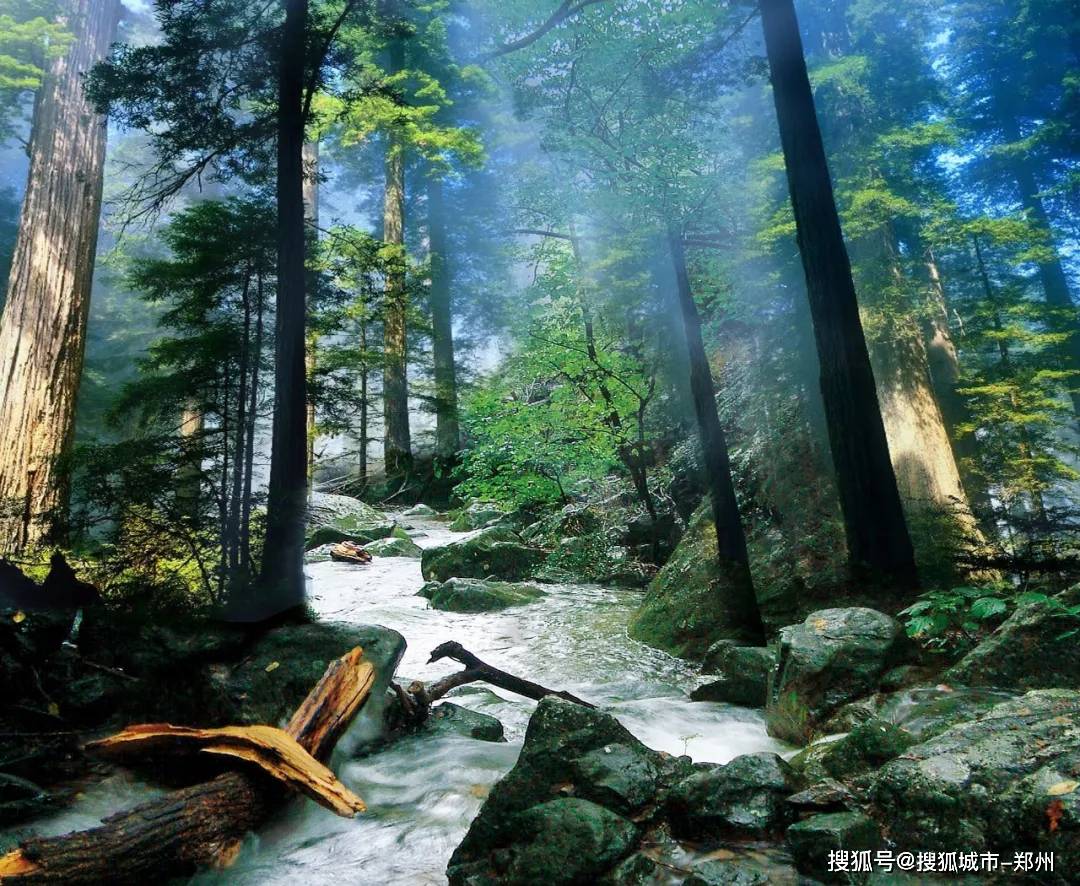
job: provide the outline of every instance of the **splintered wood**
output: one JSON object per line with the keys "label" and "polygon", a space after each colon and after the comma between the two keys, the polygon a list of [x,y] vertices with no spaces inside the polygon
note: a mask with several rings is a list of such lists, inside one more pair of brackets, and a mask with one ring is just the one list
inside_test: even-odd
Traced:
{"label": "splintered wood", "polygon": [[[289,798],[284,783],[344,808],[361,801],[354,795],[337,793],[338,780],[322,764],[369,696],[375,681],[374,669],[358,647],[333,663],[297,710],[284,731],[264,727],[193,730],[159,725],[130,729],[111,739],[114,747],[142,742],[188,743],[200,752],[210,749],[245,761],[244,771],[226,772],[211,780],[177,790],[104,820],[99,827],[56,837],[27,839],[18,849],[0,858],[0,880],[20,883],[141,884],[155,878],[189,875],[199,868],[228,866],[245,835],[263,824],[271,813]],[[272,762],[282,770],[266,777],[266,763]],[[196,739],[191,732],[210,737]]]}

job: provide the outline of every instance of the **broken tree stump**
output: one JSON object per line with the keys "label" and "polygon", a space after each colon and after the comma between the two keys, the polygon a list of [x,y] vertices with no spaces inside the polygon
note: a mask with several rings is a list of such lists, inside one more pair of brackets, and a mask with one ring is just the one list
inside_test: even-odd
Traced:
{"label": "broken tree stump", "polygon": [[[105,819],[99,827],[56,837],[27,839],[18,849],[0,858],[0,881],[26,883],[100,884],[143,883],[155,879],[189,875],[202,866],[227,866],[235,859],[244,836],[261,825],[290,796],[286,787],[259,771],[227,772],[207,782],[180,789]],[[373,665],[362,660],[363,652],[359,647],[333,662],[294,714],[284,731],[315,759],[324,761],[370,694],[375,678]]]}

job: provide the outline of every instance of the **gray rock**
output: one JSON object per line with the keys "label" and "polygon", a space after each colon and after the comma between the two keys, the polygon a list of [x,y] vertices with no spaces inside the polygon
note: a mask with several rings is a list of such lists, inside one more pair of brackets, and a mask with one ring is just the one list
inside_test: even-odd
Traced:
{"label": "gray rock", "polygon": [[425,549],[422,557],[421,568],[425,580],[446,581],[451,578],[495,578],[511,581],[521,581],[532,577],[547,555],[543,550],[526,545],[519,535],[507,529],[498,527],[482,531],[474,536],[444,545]]}
{"label": "gray rock", "polygon": [[432,518],[438,516],[437,512],[429,506],[423,503],[419,503],[404,511],[404,516],[413,517],[419,517]]}
{"label": "gray rock", "polygon": [[779,756],[769,753],[742,755],[722,766],[702,766],[673,787],[666,802],[674,833],[678,836],[698,840],[713,840],[747,838],[759,839],[779,833],[793,818],[793,810],[783,801],[799,788],[796,774]]}
{"label": "gray rock", "polygon": [[875,822],[860,812],[841,812],[816,815],[792,825],[787,832],[787,843],[799,871],[826,882],[835,880],[844,881],[845,874],[832,873],[828,872],[828,859],[830,850],[846,850],[851,851],[876,850],[881,844],[880,830]]}
{"label": "gray rock", "polygon": [[826,779],[847,779],[878,767],[906,751],[916,740],[911,734],[887,721],[872,719],[855,727],[851,732],[837,740],[817,743],[806,748],[791,760],[791,765],[801,773],[808,783]]}
{"label": "gray rock", "polygon": [[908,649],[902,626],[890,616],[868,608],[853,607],[822,610],[810,614],[802,624],[782,629],[777,669],[770,682],[766,710],[769,734],[802,745],[810,740],[823,722],[842,705],[875,690],[882,675],[898,663]]}
{"label": "gray rock", "polygon": [[479,529],[494,521],[505,517],[505,513],[494,504],[486,502],[473,502],[461,511],[457,515],[449,524],[449,530],[464,532]]}
{"label": "gray rock", "polygon": [[424,723],[424,731],[429,734],[442,735],[458,735],[483,741],[496,742],[505,741],[503,724],[495,717],[468,709],[449,702],[443,702],[433,708]]}
{"label": "gray rock", "polygon": [[868,794],[877,815],[896,845],[946,851],[963,845],[970,851],[1054,851],[1056,872],[1042,882],[1067,883],[1080,865],[1080,700],[1077,690],[1038,690],[999,704],[975,720],[955,725],[931,739],[913,746],[878,771],[869,784]]}
{"label": "gray rock", "polygon": [[949,683],[1017,690],[1059,687],[1080,688],[1080,656],[1077,651],[1080,616],[1070,611],[1080,604],[1080,584],[1048,600],[1023,604],[991,635],[980,643],[946,673],[943,679]]}
{"label": "gray rock", "polygon": [[715,701],[751,707],[763,707],[766,699],[768,680],[775,663],[775,650],[768,647],[753,647],[741,646],[730,640],[722,640],[710,647],[702,664],[703,673],[719,675],[720,679],[697,688],[691,694],[691,699],[697,701]]}

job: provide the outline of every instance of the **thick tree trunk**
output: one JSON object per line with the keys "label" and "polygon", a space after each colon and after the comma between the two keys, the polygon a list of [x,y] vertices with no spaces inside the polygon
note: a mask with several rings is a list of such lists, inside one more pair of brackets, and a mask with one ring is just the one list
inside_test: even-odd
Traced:
{"label": "thick tree trunk", "polygon": [[[319,141],[306,141],[303,148],[304,176],[303,201],[306,221],[312,230],[312,236],[317,238],[319,222]],[[306,455],[307,465],[306,472],[309,494],[314,481],[316,426],[316,405],[312,382],[316,369],[316,352],[318,336],[315,332],[309,331],[305,356],[306,374],[308,381],[308,389],[306,419],[307,445]],[[309,273],[308,296],[309,302],[314,298],[317,281],[317,274]]]}
{"label": "thick tree trunk", "polygon": [[0,328],[0,553],[15,553],[30,545],[62,535],[68,496],[68,477],[57,461],[68,454],[73,442],[76,399],[82,368],[99,221],[106,143],[106,122],[95,113],[83,95],[81,76],[106,55],[116,33],[120,10],[120,0],[71,0],[66,19],[76,38],[69,52],[50,63],[36,99],[31,138],[29,175]]}
{"label": "thick tree trunk", "polygon": [[262,270],[257,270],[256,275],[256,296],[254,341],[252,346],[251,371],[251,379],[246,417],[247,425],[245,436],[244,472],[240,529],[240,567],[244,574],[250,576],[252,570],[251,563],[250,526],[252,507],[255,437],[261,376],[265,309],[264,290]]}
{"label": "thick tree trunk", "polygon": [[[383,240],[399,249],[393,268],[388,274],[384,320],[383,410],[384,428],[384,466],[387,477],[400,476],[411,469],[411,444],[408,403],[407,363],[408,356],[407,335],[408,298],[405,275],[404,233],[405,189],[405,144],[400,134],[390,131],[387,135],[385,167],[384,219]],[[389,48],[388,73],[392,74],[405,69],[404,45],[400,38],[391,39]]]}
{"label": "thick tree trunk", "polygon": [[446,464],[454,462],[460,445],[460,437],[457,402],[457,385],[452,322],[451,282],[442,179],[433,174],[428,182],[428,220],[431,270],[430,301],[432,324],[436,419],[436,456]]}
{"label": "thick tree trunk", "polygon": [[305,596],[303,562],[307,493],[306,470],[306,377],[305,354],[306,285],[303,177],[305,44],[308,0],[285,0],[286,16],[282,36],[279,89],[277,164],[278,240],[277,327],[275,371],[275,395],[271,462],[267,509],[267,529],[260,575],[261,600],[247,600],[231,607],[231,616],[244,620],[258,620],[304,604]]}
{"label": "thick tree trunk", "polygon": [[683,322],[689,358],[690,385],[703,455],[706,482],[711,498],[719,562],[726,581],[725,592],[731,596],[731,611],[740,617],[747,643],[764,644],[765,635],[751,577],[747,547],[732,479],[727,444],[717,411],[713,380],[702,337],[700,318],[693,296],[684,254],[681,230],[669,231],[668,242],[675,273],[677,306]]}
{"label": "thick tree trunk", "polygon": [[[257,771],[224,773],[210,781],[178,790],[106,819],[100,827],[61,836],[26,840],[18,850],[0,858],[0,876],[4,882],[86,884],[140,884],[193,874],[199,867],[228,865],[239,851],[242,839],[261,824],[290,796],[281,785]],[[367,698],[374,680],[371,664],[364,662],[359,647],[333,663],[293,716],[285,731],[316,759],[324,762]]]}
{"label": "thick tree trunk", "polygon": [[760,6],[782,146],[819,355],[822,391],[841,506],[844,516],[850,564],[855,575],[903,588],[917,586],[914,555],[894,474],[858,308],[849,259],[841,231],[792,0],[761,0]]}

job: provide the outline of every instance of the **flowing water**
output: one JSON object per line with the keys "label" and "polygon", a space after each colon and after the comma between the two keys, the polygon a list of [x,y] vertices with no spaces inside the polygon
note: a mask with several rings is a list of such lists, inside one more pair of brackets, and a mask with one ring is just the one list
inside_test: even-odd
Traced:
{"label": "flowing water", "polygon": [[[449,660],[427,665],[429,651],[451,639],[495,666],[553,688],[568,690],[613,714],[644,743],[658,750],[691,756],[697,761],[724,762],[740,754],[785,747],[767,736],[760,712],[714,703],[690,702],[686,694],[702,680],[687,664],[627,638],[626,625],[641,596],[641,591],[574,585],[547,585],[548,596],[535,603],[495,613],[461,614],[433,610],[416,593],[423,583],[418,559],[378,558],[366,567],[328,562],[308,564],[310,603],[322,619],[385,625],[401,632],[409,644],[398,670],[398,680],[436,679],[460,667]],[[535,702],[477,686],[454,696],[453,702],[498,717],[506,727],[507,743],[485,742],[458,736],[420,736],[403,739],[383,751],[356,761],[339,754],[333,763],[343,781],[363,797],[370,811],[354,820],[340,819],[309,801],[298,801],[249,842],[233,869],[196,878],[199,884],[289,884],[307,886],[326,884],[443,884],[448,860],[492,785],[514,765]],[[146,797],[150,790],[119,776],[91,789],[79,804],[36,830],[57,833],[93,825],[97,817]],[[424,548],[462,537],[436,522],[409,517],[399,519],[415,528],[415,541]]]}

